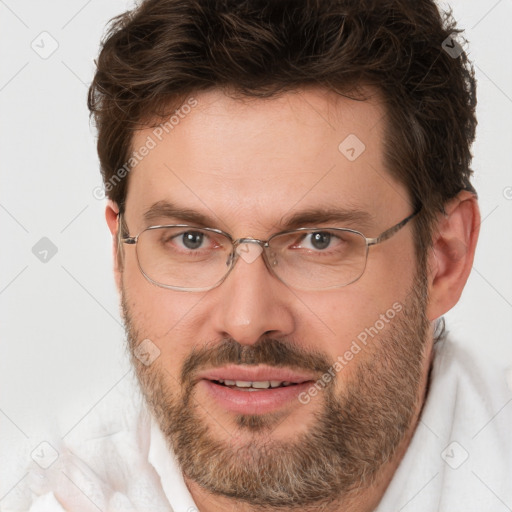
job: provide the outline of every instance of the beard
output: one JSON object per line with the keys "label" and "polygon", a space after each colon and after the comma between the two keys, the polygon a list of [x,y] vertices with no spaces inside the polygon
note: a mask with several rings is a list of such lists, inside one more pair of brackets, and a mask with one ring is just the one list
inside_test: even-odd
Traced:
{"label": "beard", "polygon": [[416,276],[401,310],[350,364],[352,370],[341,379],[333,379],[318,395],[311,425],[290,439],[276,439],[271,433],[285,419],[276,414],[252,415],[238,415],[235,419],[237,431],[252,434],[250,441],[237,445],[214,434],[208,422],[215,423],[211,416],[206,415],[194,395],[195,387],[194,375],[200,370],[228,364],[263,364],[325,373],[334,366],[332,359],[322,353],[305,350],[286,340],[264,337],[252,346],[243,346],[231,339],[193,349],[182,365],[180,378],[175,380],[157,361],[150,366],[143,365],[134,355],[135,348],[142,339],[138,333],[123,289],[122,303],[131,358],[145,398],[164,435],[170,449],[174,451],[184,475],[210,493],[234,499],[259,508],[285,507],[303,510],[311,506],[324,506],[345,500],[371,486],[385,464],[394,456],[412,427],[424,397],[421,393],[425,363],[431,344],[427,343],[430,324],[426,316],[427,285],[425,276]]}

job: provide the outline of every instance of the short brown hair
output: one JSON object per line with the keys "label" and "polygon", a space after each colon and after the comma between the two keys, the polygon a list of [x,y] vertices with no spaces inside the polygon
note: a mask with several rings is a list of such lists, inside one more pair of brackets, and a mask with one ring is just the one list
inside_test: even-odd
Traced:
{"label": "short brown hair", "polygon": [[[476,104],[474,71],[464,52],[450,53],[446,47],[460,49],[451,37],[460,34],[450,13],[441,14],[432,0],[145,0],[140,6],[113,19],[102,45],[95,76],[89,91],[88,105],[98,128],[98,151],[104,183],[108,183],[129,159],[133,130],[140,128],[156,117],[170,114],[189,96],[205,89],[218,88],[245,96],[268,97],[306,86],[321,86],[342,93],[352,93],[365,85],[379,89],[387,108],[386,158],[388,170],[407,186],[415,208],[422,206],[423,214],[418,221],[423,250],[434,214],[462,189],[471,189],[471,148],[476,128],[475,108]],[[124,209],[128,180],[122,179],[106,189],[107,196]]]}

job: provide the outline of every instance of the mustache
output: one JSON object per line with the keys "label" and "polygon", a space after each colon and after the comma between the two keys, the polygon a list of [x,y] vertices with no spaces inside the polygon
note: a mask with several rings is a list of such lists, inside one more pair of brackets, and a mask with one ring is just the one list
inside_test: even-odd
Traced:
{"label": "mustache", "polygon": [[322,374],[327,372],[332,365],[332,361],[323,353],[315,350],[307,350],[290,342],[273,338],[266,337],[261,339],[252,345],[242,345],[232,338],[226,338],[214,345],[210,344],[200,348],[195,348],[185,360],[181,372],[181,383],[185,385],[192,382],[196,373],[201,370],[213,368],[230,364],[245,365],[265,365],[277,367],[312,370]]}

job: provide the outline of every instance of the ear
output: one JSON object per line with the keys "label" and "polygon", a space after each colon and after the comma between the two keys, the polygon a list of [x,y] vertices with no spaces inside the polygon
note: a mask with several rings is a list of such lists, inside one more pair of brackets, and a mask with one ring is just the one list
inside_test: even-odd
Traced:
{"label": "ear", "polygon": [[122,250],[119,246],[119,206],[114,202],[110,200],[107,203],[105,214],[107,224],[112,235],[112,245],[114,268],[114,273],[117,288],[120,292],[121,288],[122,262],[121,251]]}
{"label": "ear", "polygon": [[475,194],[468,191],[462,191],[445,205],[445,213],[440,215],[433,239],[433,248],[429,257],[429,271],[430,298],[427,310],[428,318],[432,321],[440,317],[452,308],[458,301],[471,271],[481,222],[478,204]]}

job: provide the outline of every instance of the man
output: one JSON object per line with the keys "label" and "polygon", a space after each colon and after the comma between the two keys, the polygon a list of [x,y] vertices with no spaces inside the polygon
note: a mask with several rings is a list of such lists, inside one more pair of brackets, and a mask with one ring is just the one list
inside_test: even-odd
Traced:
{"label": "man", "polygon": [[115,270],[132,360],[150,415],[134,412],[131,427],[107,430],[64,449],[59,464],[41,477],[32,509],[62,510],[287,511],[405,511],[506,510],[512,507],[510,413],[504,406],[512,398],[501,375],[486,371],[446,337],[442,316],[457,303],[471,270],[480,221],[476,195],[470,183],[470,148],[475,133],[475,84],[471,66],[458,41],[455,25],[428,0],[260,2],[250,1],[149,0],[115,20],[104,42],[88,101],[98,127],[98,149],[108,201],[106,219],[114,241]]}

